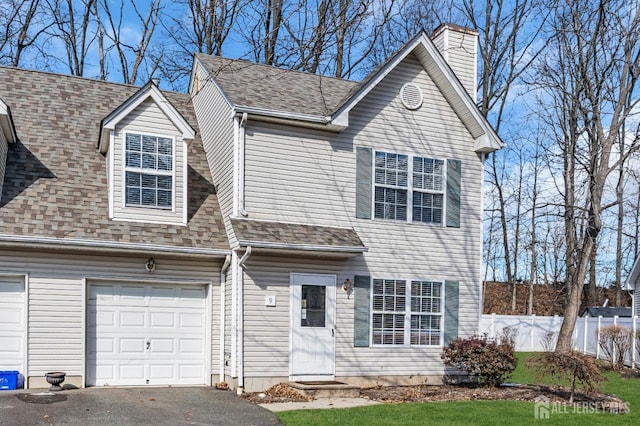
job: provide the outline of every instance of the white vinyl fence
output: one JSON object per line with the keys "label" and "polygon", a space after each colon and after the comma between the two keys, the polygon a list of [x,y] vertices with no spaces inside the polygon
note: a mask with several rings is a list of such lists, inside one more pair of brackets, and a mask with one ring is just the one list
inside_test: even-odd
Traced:
{"label": "white vinyl fence", "polygon": [[[540,351],[553,350],[555,343],[563,318],[558,316],[518,316],[489,314],[482,316],[479,329],[480,335],[485,335],[490,338],[499,338],[506,327],[516,330],[515,346],[517,351]],[[583,353],[592,355],[598,358],[605,358],[598,343],[600,331],[603,327],[613,325],[623,326],[632,330],[632,336],[637,336],[639,316],[629,318],[579,317],[577,321],[573,336],[573,347]],[[625,364],[633,367],[640,366],[640,361],[638,357],[638,337],[632,339],[632,346],[625,358]]]}

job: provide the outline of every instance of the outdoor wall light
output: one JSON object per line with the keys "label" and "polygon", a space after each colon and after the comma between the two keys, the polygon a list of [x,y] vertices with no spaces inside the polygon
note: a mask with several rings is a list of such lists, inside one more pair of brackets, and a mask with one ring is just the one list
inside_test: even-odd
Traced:
{"label": "outdoor wall light", "polygon": [[349,292],[352,287],[352,283],[351,283],[350,279],[347,278],[343,283],[342,287],[344,292]]}
{"label": "outdoor wall light", "polygon": [[147,261],[145,265],[145,269],[149,272],[151,272],[155,270],[155,261],[151,256]]}

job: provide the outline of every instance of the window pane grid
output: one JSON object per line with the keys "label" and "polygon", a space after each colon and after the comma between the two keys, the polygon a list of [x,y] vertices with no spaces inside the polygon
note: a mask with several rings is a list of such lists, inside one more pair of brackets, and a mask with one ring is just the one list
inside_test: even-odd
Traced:
{"label": "window pane grid", "polygon": [[131,206],[137,206],[167,208],[172,208],[173,188],[173,139],[132,133],[127,133],[125,140],[125,164],[127,170],[125,176],[125,204]]}
{"label": "window pane grid", "polygon": [[410,344],[415,345],[440,345],[441,329],[442,295],[442,282],[412,280],[411,283],[411,317]]}
{"label": "window pane grid", "polygon": [[445,161],[431,158],[413,157],[413,185],[415,189],[421,189],[431,191],[438,191],[442,192],[444,189],[444,162]]}
{"label": "window pane grid", "polygon": [[413,220],[415,221],[427,223],[442,223],[443,207],[443,194],[437,194],[414,192],[413,197]]}
{"label": "window pane grid", "polygon": [[[375,152],[374,181],[374,218],[407,221],[409,207],[413,222],[442,224],[444,220],[443,214],[444,206],[445,172],[445,161],[440,159],[413,156],[384,152]],[[407,180],[409,175],[412,181]]]}
{"label": "window pane grid", "polygon": [[408,173],[409,167],[407,155],[381,152],[376,152],[375,157],[375,164],[374,177],[375,183],[374,208],[374,217],[383,219],[402,220],[407,220],[407,201]]}
{"label": "window pane grid", "polygon": [[411,331],[410,344],[415,345],[439,345],[440,343],[441,317],[434,315],[411,315]]}
{"label": "window pane grid", "polygon": [[173,154],[172,139],[160,137],[145,135],[126,133],[126,166],[130,168],[138,168],[147,170],[164,171],[169,172],[173,170]]}
{"label": "window pane grid", "polygon": [[172,197],[171,176],[153,175],[126,171],[126,205],[133,205],[150,206],[161,207],[171,207]]}
{"label": "window pane grid", "polygon": [[405,342],[405,327],[404,320],[405,316],[407,287],[405,280],[373,279],[373,316],[372,320],[373,344],[394,345],[403,345]]}

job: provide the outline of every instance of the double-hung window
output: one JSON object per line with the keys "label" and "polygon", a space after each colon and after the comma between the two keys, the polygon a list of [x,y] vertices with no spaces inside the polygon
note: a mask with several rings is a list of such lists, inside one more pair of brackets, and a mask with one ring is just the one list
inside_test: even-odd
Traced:
{"label": "double-hung window", "polygon": [[379,279],[373,279],[372,296],[372,343],[378,345],[440,345],[442,341],[442,299],[443,283],[438,281],[411,280],[407,286],[407,280]]}
{"label": "double-hung window", "polygon": [[156,208],[171,209],[173,202],[173,192],[174,184],[173,179],[174,155],[173,138],[131,133],[127,133],[125,139],[125,202],[127,206],[152,207]]}
{"label": "double-hung window", "polygon": [[388,219],[415,222],[442,224],[443,220],[445,177],[445,160],[377,151],[375,155],[374,178],[374,217],[380,219]]}

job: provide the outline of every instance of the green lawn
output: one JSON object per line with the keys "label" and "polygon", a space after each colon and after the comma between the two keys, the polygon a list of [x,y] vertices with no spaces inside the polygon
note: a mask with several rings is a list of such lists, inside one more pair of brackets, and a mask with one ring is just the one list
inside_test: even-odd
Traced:
{"label": "green lawn", "polygon": [[[535,419],[534,414],[534,402],[498,401],[430,402],[426,403],[386,404],[348,409],[300,410],[275,413],[285,425],[410,425],[438,424],[455,425],[529,425],[570,425],[603,424],[620,425],[640,424],[640,379],[622,379],[615,373],[609,372],[605,374],[608,379],[602,387],[604,392],[617,395],[629,403],[630,412],[624,415],[597,413],[586,413],[569,406],[551,406],[549,419]],[[542,383],[553,384],[550,380],[535,381],[535,373],[524,368],[524,360],[531,355],[527,353],[518,353],[519,365],[510,381],[518,383]]]}

